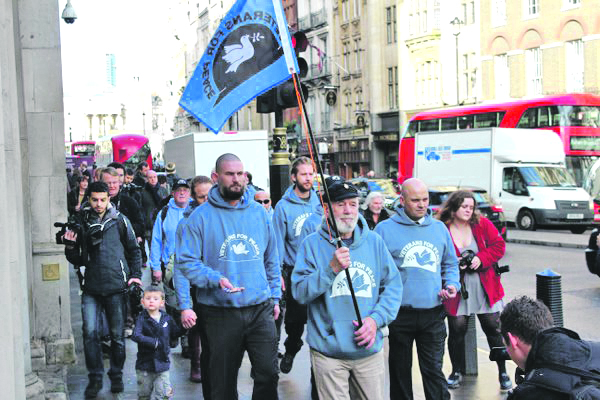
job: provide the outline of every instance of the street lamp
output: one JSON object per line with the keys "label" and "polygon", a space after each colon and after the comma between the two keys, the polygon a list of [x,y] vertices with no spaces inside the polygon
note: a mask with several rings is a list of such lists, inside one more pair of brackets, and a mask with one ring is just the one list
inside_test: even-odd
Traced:
{"label": "street lamp", "polygon": [[455,47],[456,69],[456,104],[458,105],[460,104],[459,97],[459,85],[460,81],[459,64],[459,38],[461,27],[463,23],[457,16],[450,23],[453,27],[453,34],[455,37]]}

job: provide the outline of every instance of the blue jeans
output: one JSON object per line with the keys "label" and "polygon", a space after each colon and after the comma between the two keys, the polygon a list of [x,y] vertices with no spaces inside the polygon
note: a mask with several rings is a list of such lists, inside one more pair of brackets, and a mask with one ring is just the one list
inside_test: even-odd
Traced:
{"label": "blue jeans", "polygon": [[100,338],[102,334],[101,312],[103,309],[107,317],[111,340],[110,367],[108,374],[112,381],[122,379],[122,371],[125,360],[124,323],[125,319],[125,294],[119,293],[105,296],[82,293],[81,304],[83,323],[83,339],[85,360],[88,371],[90,381],[101,381],[104,370]]}

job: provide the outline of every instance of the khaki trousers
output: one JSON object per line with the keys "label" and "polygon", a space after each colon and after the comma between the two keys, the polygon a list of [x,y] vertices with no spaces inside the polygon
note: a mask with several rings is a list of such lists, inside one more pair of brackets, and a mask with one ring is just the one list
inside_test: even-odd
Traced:
{"label": "khaki trousers", "polygon": [[360,359],[355,360],[335,359],[311,349],[311,361],[314,371],[318,394],[320,400],[340,400],[347,399],[376,400],[384,398],[385,371],[384,350],[373,355]]}

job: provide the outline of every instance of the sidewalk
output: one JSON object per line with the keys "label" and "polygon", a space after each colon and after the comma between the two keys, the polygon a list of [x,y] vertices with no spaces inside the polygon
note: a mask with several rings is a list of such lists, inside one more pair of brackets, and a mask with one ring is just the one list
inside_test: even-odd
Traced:
{"label": "sidewalk", "polygon": [[[479,377],[466,377],[459,389],[451,390],[452,399],[461,400],[494,400],[505,399],[506,395],[500,392],[498,381],[496,364],[488,360],[489,351],[485,336],[477,323]],[[68,383],[69,399],[83,399],[83,393],[87,384],[87,375],[82,348],[82,322],[77,278],[71,271],[71,310],[72,326],[76,346],[77,362],[68,369]],[[305,344],[297,356],[290,374],[280,374],[279,387],[279,398],[283,400],[310,399],[310,364],[308,348]],[[189,360],[181,358],[180,346],[172,350],[171,361],[171,378],[175,391],[175,399],[189,400],[202,400],[201,384],[192,383],[188,380],[189,370]],[[99,400],[116,399],[137,399],[137,389],[135,372],[136,344],[128,339],[126,343],[126,361],[124,369],[125,392],[117,396],[110,393],[110,383],[106,374],[104,378],[104,386],[98,397]],[[238,389],[240,400],[249,400],[252,396],[252,380],[250,376],[250,363],[246,355],[239,372]],[[415,350],[413,365],[413,382],[414,398],[418,400],[424,399],[422,383]],[[444,374],[448,376],[452,367],[446,350],[444,362]],[[507,367],[510,376],[514,377],[515,364],[509,361]],[[386,376],[386,399],[389,399],[389,381]],[[143,281],[149,280],[147,269]],[[108,370],[108,360],[105,360],[105,369]],[[387,345],[386,347],[386,370],[387,368]]]}
{"label": "sidewalk", "polygon": [[514,228],[509,228],[507,235],[507,242],[512,243],[539,245],[583,249],[587,247],[589,237],[591,233],[591,228],[582,234],[574,234],[567,230],[551,230],[529,231],[525,231]]}

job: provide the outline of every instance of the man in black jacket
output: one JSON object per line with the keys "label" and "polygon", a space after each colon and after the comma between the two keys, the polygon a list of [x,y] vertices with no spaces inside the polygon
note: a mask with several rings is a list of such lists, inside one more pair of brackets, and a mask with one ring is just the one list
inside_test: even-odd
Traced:
{"label": "man in black jacket", "polygon": [[549,309],[540,301],[523,296],[510,301],[501,313],[501,331],[508,353],[512,359],[525,373],[524,378],[507,398],[513,400],[527,399],[564,400],[573,398],[584,399],[600,399],[600,343],[581,340],[578,334],[567,329],[554,327],[553,319]]}
{"label": "man in black jacket", "polygon": [[139,205],[135,200],[121,191],[122,183],[120,176],[119,169],[110,166],[104,169],[103,169],[101,178],[102,182],[106,183],[109,188],[109,194],[111,203],[123,214],[131,221],[138,243],[141,243],[144,232],[144,218]]}
{"label": "man in black jacket", "polygon": [[75,265],[81,265],[86,267],[85,275],[82,287],[83,292],[81,300],[82,308],[84,352],[89,381],[85,394],[86,400],[95,398],[102,387],[103,365],[99,327],[100,314],[103,309],[106,313],[110,329],[111,342],[110,369],[108,373],[111,380],[111,392],[118,393],[123,391],[122,371],[125,360],[125,346],[123,334],[124,322],[125,293],[128,287],[134,283],[141,285],[141,254],[130,221],[110,204],[108,186],[102,182],[95,182],[90,185],[89,207],[85,207],[79,214],[82,231],[78,234],[68,230],[63,237],[63,241],[66,245],[65,252],[68,261]]}

